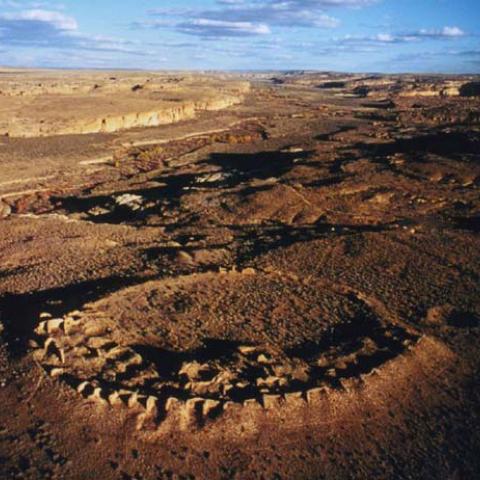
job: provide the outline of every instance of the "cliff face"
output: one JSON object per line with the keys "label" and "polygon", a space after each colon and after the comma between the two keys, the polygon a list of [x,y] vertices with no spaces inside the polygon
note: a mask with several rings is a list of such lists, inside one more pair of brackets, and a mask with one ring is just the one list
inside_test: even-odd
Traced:
{"label": "cliff face", "polygon": [[[81,134],[102,132],[109,133],[130,128],[143,127],[152,127],[174,123],[194,118],[198,112],[220,110],[241,103],[244,97],[240,95],[219,98],[196,102],[187,102],[179,106],[167,107],[157,110],[127,114],[119,116],[108,116],[104,118],[99,118],[90,122],[80,123],[73,127],[65,129],[64,133],[81,133]],[[47,135],[50,132],[40,130],[40,134]]]}
{"label": "cliff face", "polygon": [[420,84],[412,84],[408,86],[408,88],[400,92],[400,96],[405,97],[455,97],[460,96],[462,90],[467,83],[461,80],[456,81],[452,80],[448,81],[438,81],[434,83]]}
{"label": "cliff face", "polygon": [[132,128],[156,126],[170,124],[194,118],[198,112],[224,109],[242,102],[250,87],[249,82],[227,81],[217,85],[218,81],[207,77],[180,79],[176,78],[144,79],[134,78],[124,79],[116,84],[109,82],[102,84],[95,83],[93,87],[86,85],[69,85],[68,78],[63,86],[58,83],[36,88],[22,96],[14,85],[8,89],[4,85],[0,94],[0,134],[12,137],[32,137],[74,134],[109,133]]}
{"label": "cliff face", "polygon": [[[106,133],[110,133],[131,128],[144,127],[152,127],[174,123],[195,118],[197,112],[217,110],[223,109],[241,103],[244,97],[240,96],[234,97],[227,97],[196,102],[185,102],[180,105],[170,106],[166,106],[158,110],[154,110],[142,112],[134,112],[121,115],[112,115],[92,120],[80,121],[70,126],[66,126],[61,129],[54,129],[49,125],[39,125],[38,135],[73,134]],[[14,135],[16,136],[32,136],[30,135],[23,135]]]}

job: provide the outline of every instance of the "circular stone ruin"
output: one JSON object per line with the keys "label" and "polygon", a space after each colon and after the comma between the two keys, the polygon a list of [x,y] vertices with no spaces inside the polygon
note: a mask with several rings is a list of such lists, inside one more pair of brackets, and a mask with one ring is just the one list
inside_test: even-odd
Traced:
{"label": "circular stone ruin", "polygon": [[45,313],[36,330],[34,355],[52,377],[63,379],[84,396],[102,403],[140,409],[158,424],[180,409],[186,409],[198,424],[215,419],[231,406],[280,407],[283,401],[293,399],[307,403],[310,396],[323,388],[342,389],[345,380],[361,378],[413,345],[419,337],[386,319],[358,295],[345,288],[314,280],[304,281],[277,273],[258,273],[248,270],[243,273],[206,273],[149,282],[122,290],[59,319],[52,319]]}

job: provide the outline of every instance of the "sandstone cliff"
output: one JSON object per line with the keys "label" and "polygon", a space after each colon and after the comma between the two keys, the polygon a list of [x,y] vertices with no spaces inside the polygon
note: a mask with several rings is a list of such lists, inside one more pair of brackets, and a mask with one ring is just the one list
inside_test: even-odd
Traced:
{"label": "sandstone cliff", "polygon": [[141,127],[152,127],[174,123],[194,118],[199,111],[219,110],[241,103],[250,88],[250,83],[243,81],[228,80],[220,83],[215,79],[203,76],[169,77],[141,77],[137,75],[123,78],[111,77],[102,80],[93,78],[71,82],[68,78],[37,82],[30,81],[28,88],[18,89],[18,83],[12,80],[0,83],[0,134],[12,137],[30,137],[75,134],[110,133],[126,129]]}

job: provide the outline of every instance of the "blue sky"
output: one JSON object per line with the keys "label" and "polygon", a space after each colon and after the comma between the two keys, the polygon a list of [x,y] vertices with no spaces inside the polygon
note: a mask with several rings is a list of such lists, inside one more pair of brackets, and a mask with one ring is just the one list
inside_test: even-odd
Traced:
{"label": "blue sky", "polygon": [[236,70],[306,69],[371,72],[443,72],[447,73],[480,72],[480,0],[167,0],[84,0],[40,1],[0,0],[0,65],[41,67]]}

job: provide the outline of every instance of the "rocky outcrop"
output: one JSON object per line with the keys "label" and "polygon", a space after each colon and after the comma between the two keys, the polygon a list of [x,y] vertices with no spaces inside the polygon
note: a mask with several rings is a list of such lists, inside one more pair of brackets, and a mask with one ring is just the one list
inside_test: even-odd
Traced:
{"label": "rocky outcrop", "polygon": [[31,125],[20,123],[7,125],[3,131],[0,130],[0,135],[6,135],[12,137],[31,137],[76,134],[110,133],[122,130],[140,127],[152,127],[174,123],[195,118],[197,112],[220,110],[241,103],[243,99],[243,95],[237,96],[228,96],[194,102],[186,102],[179,105],[167,106],[154,110],[128,113],[120,115],[108,115],[99,118],[67,121],[65,125],[57,125],[50,123],[40,123],[36,125]]}
{"label": "rocky outcrop", "polygon": [[414,84],[409,85],[406,89],[402,91],[398,94],[402,97],[456,97],[461,95],[461,91],[464,86],[462,81],[455,81],[451,81],[430,83]]}
{"label": "rocky outcrop", "polygon": [[92,86],[92,79],[85,81],[65,79],[56,83],[21,84],[25,92],[19,90],[13,85],[0,83],[0,135],[15,137],[32,137],[77,134],[110,133],[131,128],[160,126],[194,118],[198,112],[219,110],[241,103],[251,86],[248,82],[229,80],[222,81],[202,76],[180,79],[168,77],[148,78],[128,77],[111,81],[100,81]]}
{"label": "rocky outcrop", "polygon": [[[121,130],[139,127],[150,127],[174,123],[183,120],[187,120],[195,117],[196,110],[193,104],[187,103],[180,106],[168,107],[158,111],[134,112],[119,116],[107,116],[103,118],[99,118],[67,128],[62,133],[78,134],[97,133],[109,133]],[[40,130],[40,135],[48,134],[52,132]]]}
{"label": "rocky outcrop", "polygon": [[11,208],[8,204],[4,202],[0,199],[0,219],[2,219],[8,217],[11,213]]}
{"label": "rocky outcrop", "polygon": [[221,98],[202,101],[192,103],[188,102],[179,106],[167,107],[157,111],[153,111],[134,113],[118,116],[113,116],[95,120],[90,123],[83,124],[78,128],[73,127],[71,131],[65,133],[84,133],[113,132],[126,129],[140,127],[152,127],[174,123],[194,118],[198,112],[220,110],[243,102],[243,96],[230,96]]}

